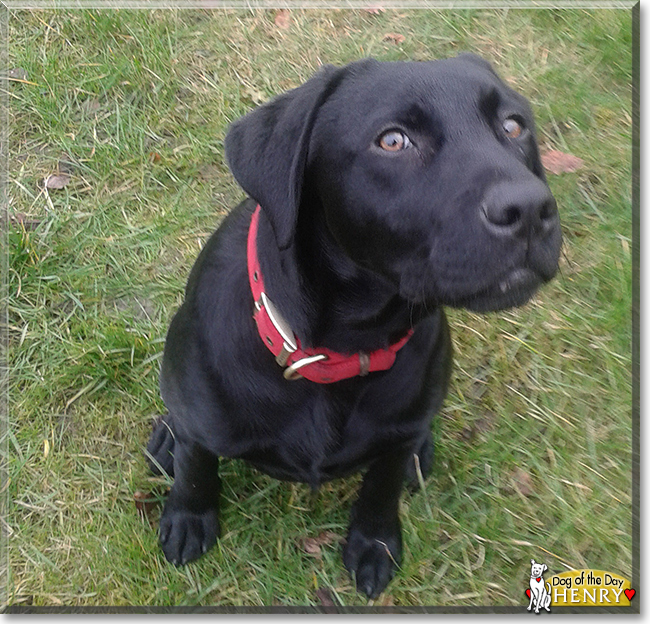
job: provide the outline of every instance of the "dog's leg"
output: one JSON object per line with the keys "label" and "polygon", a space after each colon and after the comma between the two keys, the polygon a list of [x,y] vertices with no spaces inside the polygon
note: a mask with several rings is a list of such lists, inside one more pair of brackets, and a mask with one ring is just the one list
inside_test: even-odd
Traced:
{"label": "dog's leg", "polygon": [[418,467],[423,479],[428,477],[432,469],[434,457],[434,444],[431,432],[428,432],[420,448],[416,453],[417,461],[413,455],[407,465],[406,481],[407,487],[412,493],[420,489],[420,481],[418,473]]}
{"label": "dog's leg", "polygon": [[394,452],[375,461],[369,468],[363,480],[358,499],[352,509],[350,526],[343,555],[345,565],[349,571],[355,574],[357,589],[365,593],[371,598],[377,597],[388,584],[401,560],[402,544],[398,507],[408,462],[412,460],[412,449]]}
{"label": "dog's leg", "polygon": [[535,595],[532,587],[531,586],[530,596],[530,600],[529,604],[527,608],[528,611],[531,611]]}
{"label": "dog's leg", "polygon": [[218,473],[219,458],[196,443],[180,441],[177,436],[174,443],[174,467],[175,479],[160,519],[160,542],[166,558],[175,565],[182,565],[199,557],[214,545],[219,534],[218,505],[220,482]]}
{"label": "dog's leg", "polygon": [[163,416],[158,416],[154,422],[153,429],[147,445],[147,460],[150,468],[154,474],[160,475],[165,474],[171,477],[174,477],[174,434],[171,425],[172,420],[170,414]]}
{"label": "dog's leg", "polygon": [[538,590],[535,594],[534,609],[534,611],[537,615],[539,612],[540,604],[541,600],[541,596],[539,591]]}

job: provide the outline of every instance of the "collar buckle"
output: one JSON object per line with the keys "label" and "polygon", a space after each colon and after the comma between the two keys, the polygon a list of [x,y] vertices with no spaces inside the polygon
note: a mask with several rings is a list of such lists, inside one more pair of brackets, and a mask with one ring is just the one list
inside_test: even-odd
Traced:
{"label": "collar buckle", "polygon": [[298,347],[295,335],[293,331],[274,305],[264,292],[262,292],[256,306],[258,310],[264,307],[271,322],[282,338],[283,344],[280,352],[275,358],[277,363],[282,367],[286,367],[289,356],[296,351]]}
{"label": "collar buckle", "polygon": [[296,361],[286,368],[283,374],[284,378],[291,381],[296,380],[302,377],[299,371],[302,367],[307,366],[316,362],[323,361],[329,359],[326,354],[316,354],[316,355],[305,357]]}
{"label": "collar buckle", "polygon": [[[303,378],[313,382],[327,384],[358,376],[365,376],[374,371],[384,371],[391,368],[398,352],[413,334],[413,329],[409,330],[401,340],[385,348],[378,349],[370,353],[344,354],[334,352],[326,348],[318,348],[319,353],[314,353],[315,349],[304,349],[288,323],[264,292],[264,282],[257,253],[257,236],[259,215],[262,208],[258,205],[252,215],[247,238],[247,264],[250,290],[253,296],[254,308],[253,316],[261,339],[274,356],[277,364],[284,368],[284,377],[289,380]],[[319,362],[324,364],[312,367],[308,366]],[[296,360],[289,364],[292,357]]]}

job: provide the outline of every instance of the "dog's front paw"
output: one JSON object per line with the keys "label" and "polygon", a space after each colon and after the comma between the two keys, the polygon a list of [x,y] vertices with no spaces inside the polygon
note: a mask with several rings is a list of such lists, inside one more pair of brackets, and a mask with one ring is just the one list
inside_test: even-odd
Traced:
{"label": "dog's front paw", "polygon": [[354,526],[350,528],[343,554],[343,561],[349,572],[355,576],[357,590],[366,594],[369,598],[374,599],[384,590],[393,576],[401,560],[402,545],[401,540],[401,531],[398,524],[396,529],[376,537],[367,536],[358,528]]}
{"label": "dog's front paw", "polygon": [[219,525],[217,509],[209,509],[202,513],[192,512],[185,509],[174,509],[166,506],[160,519],[160,541],[162,549],[168,561],[175,565],[183,565],[198,558],[214,545],[219,534]]}

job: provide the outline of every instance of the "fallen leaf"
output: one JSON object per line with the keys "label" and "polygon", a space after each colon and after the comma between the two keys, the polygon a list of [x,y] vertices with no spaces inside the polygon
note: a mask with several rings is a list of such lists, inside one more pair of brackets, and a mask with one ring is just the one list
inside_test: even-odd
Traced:
{"label": "fallen leaf", "polygon": [[555,150],[549,150],[541,155],[542,164],[549,173],[557,175],[564,173],[574,172],[584,167],[584,162],[581,158]]}
{"label": "fallen leaf", "polygon": [[156,152],[153,151],[149,153],[149,158],[150,162],[155,163],[159,162],[162,158],[160,154]]}
{"label": "fallen leaf", "polygon": [[478,419],[469,424],[465,425],[459,434],[460,439],[470,443],[476,439],[477,434],[483,434],[493,429],[495,418],[494,414],[489,413],[485,413],[484,417]]}
{"label": "fallen leaf", "polygon": [[246,98],[250,99],[256,106],[266,101],[267,98],[262,92],[251,86],[245,86],[242,90],[242,95]]}
{"label": "fallen leaf", "polygon": [[383,606],[385,607],[394,606],[394,597],[391,595],[385,594],[379,603],[374,603],[378,606]]}
{"label": "fallen leaf", "polygon": [[331,544],[336,541],[341,541],[341,536],[331,531],[323,531],[315,538],[319,544],[323,545],[327,545]]}
{"label": "fallen leaf", "polygon": [[66,174],[55,174],[49,176],[45,179],[44,184],[45,188],[51,190],[55,190],[62,189],[66,187],[70,181],[70,176]]}
{"label": "fallen leaf", "polygon": [[320,557],[321,553],[321,549],[320,545],[315,538],[308,538],[300,538],[298,542],[302,550],[308,554]]}
{"label": "fallen leaf", "polygon": [[465,425],[460,433],[460,438],[466,442],[472,442],[475,436],[476,431],[474,427],[470,425]]}
{"label": "fallen leaf", "polygon": [[474,424],[475,430],[479,433],[484,433],[488,432],[494,428],[496,419],[496,415],[491,412],[485,412],[483,417],[478,419]]}
{"label": "fallen leaf", "polygon": [[316,596],[318,599],[320,604],[325,607],[336,607],[336,604],[333,598],[330,588],[323,587],[316,590]]}
{"label": "fallen leaf", "polygon": [[397,33],[388,33],[384,35],[383,40],[392,42],[396,44],[400,44],[404,42],[406,38],[404,35]]}
{"label": "fallen leaf", "polygon": [[514,486],[516,489],[522,496],[527,497],[534,493],[534,488],[532,479],[530,474],[520,468],[516,468],[510,475]]}
{"label": "fallen leaf", "polygon": [[372,6],[365,8],[362,10],[370,14],[377,15],[386,11],[385,10],[384,8],[380,6]]}
{"label": "fallen leaf", "polygon": [[216,165],[210,164],[205,164],[200,167],[198,172],[199,176],[203,181],[209,181],[214,180],[219,178],[223,173],[220,168]]}
{"label": "fallen leaf", "polygon": [[329,531],[323,531],[316,537],[304,537],[299,539],[298,543],[302,550],[307,553],[320,558],[321,552],[321,546],[325,545],[329,545],[336,541],[340,541],[341,537],[336,533]]}
{"label": "fallen leaf", "polygon": [[441,544],[445,544],[451,541],[452,537],[446,530],[442,529],[439,532],[438,536],[438,540]]}
{"label": "fallen leaf", "polygon": [[290,28],[291,22],[291,12],[287,9],[281,9],[276,12],[274,21],[275,25],[279,28],[285,30]]}
{"label": "fallen leaf", "polygon": [[39,219],[29,219],[25,213],[20,212],[10,217],[13,224],[18,224],[27,231],[36,229],[43,221]]}
{"label": "fallen leaf", "polygon": [[160,503],[159,497],[153,492],[146,493],[139,490],[135,492],[133,497],[136,508],[140,516],[148,521],[153,527],[155,523],[153,516],[154,511],[156,510]]}
{"label": "fallen leaf", "polygon": [[97,98],[88,98],[83,102],[81,106],[82,110],[88,113],[94,113],[100,110],[101,104]]}
{"label": "fallen leaf", "polygon": [[10,69],[7,74],[10,79],[18,81],[26,81],[28,77],[27,71],[22,68],[19,67]]}
{"label": "fallen leaf", "polygon": [[76,166],[74,161],[67,153],[63,153],[60,158],[57,165],[59,173],[64,174],[72,174]]}

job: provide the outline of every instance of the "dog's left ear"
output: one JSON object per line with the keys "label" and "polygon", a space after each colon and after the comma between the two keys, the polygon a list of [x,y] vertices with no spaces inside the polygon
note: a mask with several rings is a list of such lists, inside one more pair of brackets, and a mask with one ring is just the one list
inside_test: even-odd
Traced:
{"label": "dog's left ear", "polygon": [[335,90],[348,69],[329,65],[324,67],[303,85],[279,96],[249,113],[232,124],[225,139],[225,147],[227,162],[235,178],[245,191],[260,204],[272,224],[278,245],[282,249],[288,248],[293,239],[311,133],[319,108]]}
{"label": "dog's left ear", "polygon": [[547,565],[545,563],[543,566],[543,571],[547,571],[548,569]]}

